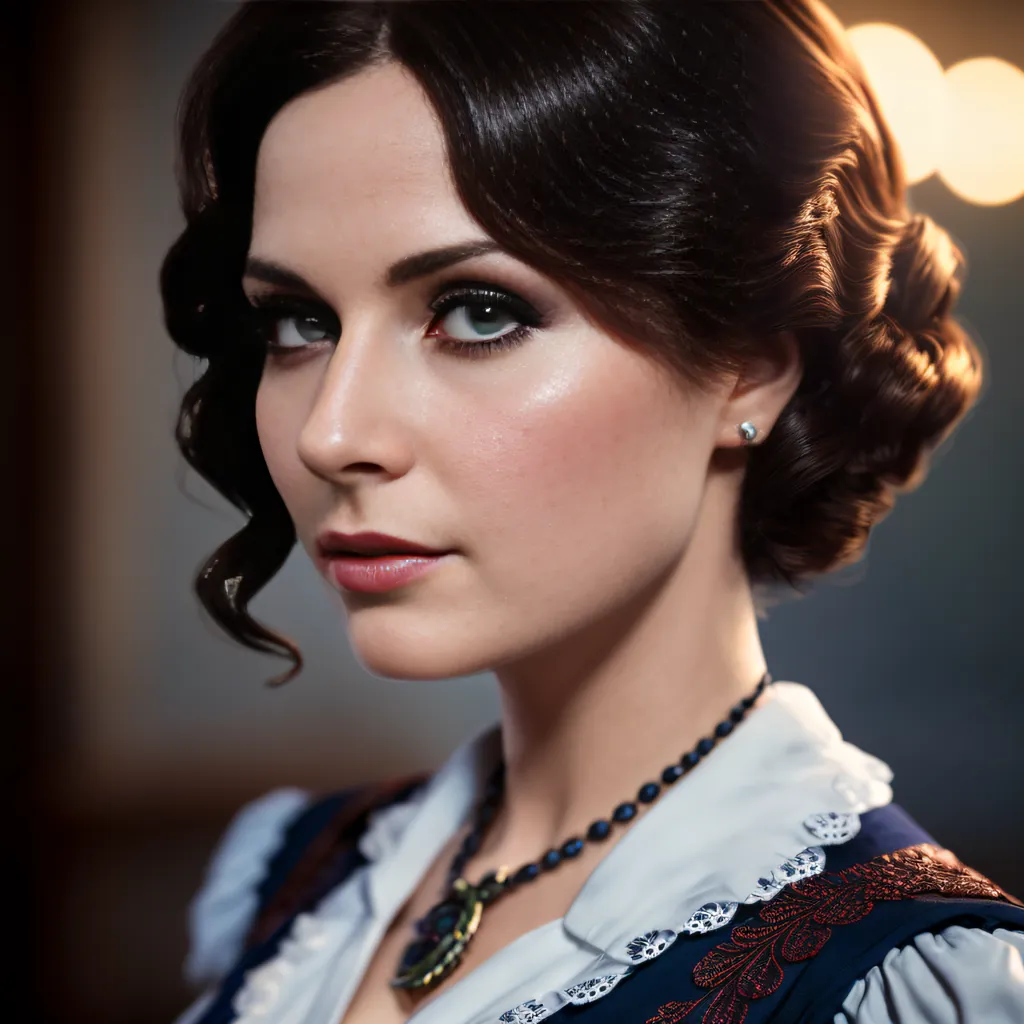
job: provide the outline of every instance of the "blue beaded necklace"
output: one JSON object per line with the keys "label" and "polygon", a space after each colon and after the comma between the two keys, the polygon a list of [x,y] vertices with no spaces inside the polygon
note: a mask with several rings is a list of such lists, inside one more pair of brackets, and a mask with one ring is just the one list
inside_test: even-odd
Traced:
{"label": "blue beaded necklace", "polygon": [[[492,821],[504,791],[505,764],[500,762],[487,782],[482,799],[476,810],[473,827],[463,842],[450,867],[444,897],[416,923],[417,938],[406,947],[390,985],[397,989],[423,989],[440,980],[456,968],[478,928],[484,908],[502,895],[538,877],[541,872],[555,869],[565,860],[575,858],[582,850],[586,841],[577,836],[546,852],[538,861],[525,864],[512,874],[504,867],[488,873],[475,886],[461,876],[467,860],[479,850],[486,827]],[[701,739],[693,749],[662,771],[661,782],[647,782],[638,789],[635,801],[622,802],[613,811],[610,819],[596,819],[587,829],[586,840],[600,842],[608,837],[614,824],[627,823],[635,818],[639,804],[651,804],[666,786],[671,785],[694,767],[741,721],[772,679],[766,671],[752,694],[740,701],[715,728],[711,736]]]}

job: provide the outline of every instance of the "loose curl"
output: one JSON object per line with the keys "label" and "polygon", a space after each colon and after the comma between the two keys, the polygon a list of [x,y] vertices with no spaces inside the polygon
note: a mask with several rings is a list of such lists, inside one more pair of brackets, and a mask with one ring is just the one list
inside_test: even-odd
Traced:
{"label": "loose curl", "polygon": [[242,5],[203,56],[187,84],[179,114],[179,189],[187,226],[164,260],[160,279],[167,328],[176,345],[209,364],[183,398],[176,437],[188,463],[247,516],[247,524],[209,557],[194,584],[203,606],[226,632],[246,646],[292,658],[288,680],[303,667],[298,647],[251,617],[247,603],[280,569],[296,540],[295,529],[261,454],[253,409],[263,361],[243,337],[242,270],[250,238],[256,156],[269,120],[292,98],[385,62],[398,61],[416,77],[440,119],[455,188],[466,209],[504,249],[562,285],[607,328],[700,388],[736,369],[773,333],[794,332],[804,361],[803,380],[766,439],[750,450],[738,512],[741,553],[752,584],[799,584],[860,558],[872,527],[890,511],[897,493],[921,483],[931,454],[976,400],[982,381],[980,353],[951,313],[961,286],[964,257],[940,226],[908,208],[902,158],[839,22],[818,0],[693,4],[643,0],[487,3],[462,0],[333,3],[261,0]]}

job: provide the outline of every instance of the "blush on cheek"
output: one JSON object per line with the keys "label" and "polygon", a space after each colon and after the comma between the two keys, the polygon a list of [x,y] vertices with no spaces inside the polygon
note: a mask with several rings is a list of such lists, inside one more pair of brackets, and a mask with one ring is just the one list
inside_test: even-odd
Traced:
{"label": "blush on cheek", "polygon": [[515,414],[490,420],[470,459],[464,462],[459,493],[475,495],[466,519],[487,547],[480,571],[495,568],[490,584],[515,591],[506,595],[517,604],[536,600],[539,586],[553,599],[585,602],[587,587],[611,588],[625,574],[661,563],[685,541],[685,521],[701,486],[701,440],[693,436],[692,413],[680,391],[668,387],[636,353],[612,348],[614,342],[594,339],[603,354],[584,367],[571,386],[563,389],[551,400],[522,405]]}

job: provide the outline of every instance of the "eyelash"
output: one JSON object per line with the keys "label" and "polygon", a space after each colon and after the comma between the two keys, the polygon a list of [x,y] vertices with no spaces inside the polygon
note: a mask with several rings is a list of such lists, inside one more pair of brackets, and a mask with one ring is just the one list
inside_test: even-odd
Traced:
{"label": "eyelash", "polygon": [[[440,337],[433,332],[437,323],[450,312],[461,307],[496,306],[519,322],[519,326],[494,339],[479,341],[440,338],[438,348],[464,358],[483,358],[493,353],[518,347],[535,330],[544,326],[544,318],[524,300],[513,294],[492,286],[470,282],[450,286],[430,303],[429,307],[435,314],[428,331],[427,337]],[[257,338],[263,343],[266,353],[275,359],[282,360],[298,355],[315,342],[297,346],[282,346],[273,341],[280,321],[289,319],[312,320],[325,325],[325,329],[336,333],[337,319],[331,314],[324,316],[323,305],[301,298],[275,294],[253,297],[249,303],[252,329]]]}

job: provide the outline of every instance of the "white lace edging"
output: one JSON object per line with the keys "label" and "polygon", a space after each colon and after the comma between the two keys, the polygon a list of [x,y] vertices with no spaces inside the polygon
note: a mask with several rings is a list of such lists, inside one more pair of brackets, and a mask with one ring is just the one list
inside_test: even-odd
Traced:
{"label": "white lace edging", "polygon": [[266,873],[268,863],[280,845],[286,828],[312,799],[307,791],[294,788],[278,788],[245,805],[229,824],[210,861],[203,884],[189,906],[189,949],[184,968],[185,978],[194,985],[219,981],[236,961],[258,905],[257,888]]}
{"label": "white lace edging", "polygon": [[284,988],[295,980],[294,976],[301,974],[315,974],[320,963],[334,953],[338,939],[345,936],[309,913],[299,913],[294,920],[288,937],[283,940],[276,955],[268,961],[246,972],[244,984],[233,1000],[233,1008],[238,1015],[235,1024],[247,1024],[266,1019],[277,1005]]}
{"label": "white lace edging", "polygon": [[[630,940],[625,946],[621,960],[606,955],[599,959],[594,976],[583,981],[523,1002],[497,1017],[499,1024],[536,1024],[566,1005],[585,1005],[603,997],[640,965],[661,955],[682,934],[704,934],[725,927],[734,917],[741,904],[732,901],[723,903],[707,903],[694,912],[681,927],[649,931]],[[804,828],[820,845],[808,847],[785,861],[767,878],[761,878],[743,904],[769,901],[788,885],[821,873],[825,866],[824,846],[846,843],[860,831],[860,816],[852,812],[829,812],[810,816],[803,823]]]}

